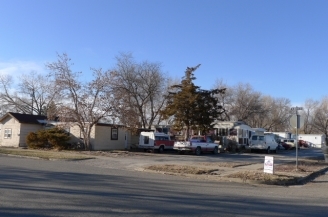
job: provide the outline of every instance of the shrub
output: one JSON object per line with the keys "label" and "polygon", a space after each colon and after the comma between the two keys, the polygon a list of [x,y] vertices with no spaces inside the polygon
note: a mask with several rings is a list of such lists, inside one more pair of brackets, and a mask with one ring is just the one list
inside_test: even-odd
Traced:
{"label": "shrub", "polygon": [[36,133],[33,132],[29,133],[26,139],[27,144],[29,148],[35,149],[42,148],[54,148],[60,150],[64,149],[68,149],[70,145],[66,142],[70,140],[70,137],[66,131],[60,128],[55,127],[55,128],[48,129],[44,130],[40,130]]}
{"label": "shrub", "polygon": [[26,138],[26,142],[29,148],[35,149],[42,148],[43,148],[44,144],[39,139],[37,133],[32,132],[28,134]]}
{"label": "shrub", "polygon": [[68,149],[70,145],[71,144],[67,143],[70,139],[69,135],[68,134],[64,129],[58,128],[52,128],[48,130],[47,129],[47,134],[48,142],[55,148],[60,150],[63,149]]}

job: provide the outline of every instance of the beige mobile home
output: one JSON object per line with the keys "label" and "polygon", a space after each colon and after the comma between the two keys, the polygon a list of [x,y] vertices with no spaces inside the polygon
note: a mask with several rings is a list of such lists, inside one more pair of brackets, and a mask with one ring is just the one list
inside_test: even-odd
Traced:
{"label": "beige mobile home", "polygon": [[[99,123],[93,127],[91,132],[90,139],[92,150],[119,150],[130,149],[131,145],[138,142],[138,136],[133,136],[129,130],[122,126],[115,125],[111,124]],[[70,133],[72,137],[72,142],[82,141],[81,140],[83,136],[80,129],[77,125],[70,126]]]}
{"label": "beige mobile home", "polygon": [[31,132],[35,132],[43,128],[46,121],[46,116],[36,115],[24,114],[9,112],[3,116],[0,120],[0,146],[15,147],[27,147],[26,140],[26,136]]}

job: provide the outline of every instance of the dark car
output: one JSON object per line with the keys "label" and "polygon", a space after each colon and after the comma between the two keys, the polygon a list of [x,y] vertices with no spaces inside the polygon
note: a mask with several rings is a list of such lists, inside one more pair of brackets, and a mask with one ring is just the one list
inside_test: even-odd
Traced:
{"label": "dark car", "polygon": [[291,145],[286,143],[287,142],[281,142],[280,145],[286,150],[288,150],[292,148],[292,146]]}
{"label": "dark car", "polygon": [[298,143],[300,148],[301,147],[308,148],[309,146],[308,142],[307,142],[303,140],[299,140]]}

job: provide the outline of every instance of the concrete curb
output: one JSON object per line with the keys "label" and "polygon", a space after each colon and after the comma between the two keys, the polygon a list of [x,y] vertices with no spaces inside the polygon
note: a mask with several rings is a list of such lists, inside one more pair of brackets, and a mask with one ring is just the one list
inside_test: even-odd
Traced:
{"label": "concrete curb", "polygon": [[313,180],[319,176],[324,174],[324,173],[328,171],[328,166],[318,171],[312,173],[305,177],[303,177],[298,179],[296,184],[304,184],[308,183],[308,182]]}

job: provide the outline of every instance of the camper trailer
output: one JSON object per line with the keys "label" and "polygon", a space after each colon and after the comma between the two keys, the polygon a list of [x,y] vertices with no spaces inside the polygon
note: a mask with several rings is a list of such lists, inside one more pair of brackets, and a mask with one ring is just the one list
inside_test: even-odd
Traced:
{"label": "camper trailer", "polygon": [[141,132],[140,135],[139,139],[139,143],[138,147],[141,149],[148,150],[155,150],[159,152],[159,153],[163,153],[165,149],[166,150],[173,150],[174,142],[175,141],[171,140],[169,135],[164,133],[152,132]]}
{"label": "camper trailer", "polygon": [[242,121],[238,121],[234,122],[230,121],[217,121],[216,123],[215,121],[213,128],[215,140],[218,140],[220,145],[221,143],[225,149],[232,149],[230,148],[242,149],[249,145],[249,139],[251,136],[252,132],[252,128],[246,124]]}

